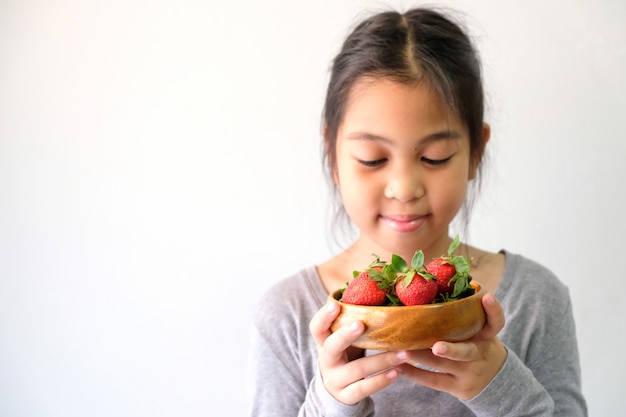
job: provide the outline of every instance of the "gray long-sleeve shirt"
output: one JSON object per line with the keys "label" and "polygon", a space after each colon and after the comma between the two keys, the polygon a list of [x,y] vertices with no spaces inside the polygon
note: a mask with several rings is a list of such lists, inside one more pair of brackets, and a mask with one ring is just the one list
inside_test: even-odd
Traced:
{"label": "gray long-sleeve shirt", "polygon": [[254,313],[254,328],[251,353],[252,379],[252,413],[253,417],[338,416],[486,416],[551,416],[574,417],[587,415],[586,404],[581,392],[580,366],[572,308],[568,289],[546,268],[519,255],[503,252],[506,256],[505,273],[495,295],[504,308],[506,323],[499,336],[509,351],[506,362],[494,379],[475,397],[467,401],[461,401],[448,394],[424,387],[402,377],[391,385],[353,406],[344,405],[334,399],[323,387],[317,368],[317,353],[315,344],[307,325],[315,313],[326,301],[327,295],[316,269],[312,266],[276,284],[261,297]]}

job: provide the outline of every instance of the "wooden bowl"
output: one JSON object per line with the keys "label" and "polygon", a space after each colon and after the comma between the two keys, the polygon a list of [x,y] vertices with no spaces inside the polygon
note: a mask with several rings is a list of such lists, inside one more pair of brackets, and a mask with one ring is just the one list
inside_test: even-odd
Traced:
{"label": "wooden bowl", "polygon": [[[413,306],[366,306],[349,304],[340,302],[341,312],[331,326],[333,332],[358,320],[363,322],[365,326],[365,332],[352,345],[358,348],[387,351],[394,350],[406,350],[429,349],[436,341],[445,341],[454,342],[466,340],[476,334],[484,325],[486,318],[482,303],[482,298],[485,292],[478,282],[473,281],[469,284],[475,288],[475,293],[463,299],[433,304]],[[340,289],[329,295],[329,299],[340,300]]]}

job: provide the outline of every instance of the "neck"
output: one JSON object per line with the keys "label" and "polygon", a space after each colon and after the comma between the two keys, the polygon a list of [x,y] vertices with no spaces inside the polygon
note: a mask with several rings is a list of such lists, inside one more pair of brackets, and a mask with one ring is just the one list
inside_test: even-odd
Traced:
{"label": "neck", "polygon": [[440,256],[445,255],[452,240],[449,236],[444,235],[439,240],[433,241],[428,247],[411,247],[396,251],[387,249],[375,244],[361,235],[354,244],[343,253],[346,262],[354,265],[354,269],[360,269],[364,268],[374,260],[373,254],[377,255],[381,260],[389,262],[393,253],[400,256],[409,264],[416,251],[421,250],[424,254],[424,259],[426,263]]}
{"label": "neck", "polygon": [[371,254],[376,254],[382,260],[390,262],[392,253],[394,253],[402,257],[409,263],[415,252],[420,249],[424,252],[425,263],[429,262],[433,259],[447,253],[451,240],[445,233],[441,238],[434,242],[426,248],[407,248],[406,250],[394,252],[375,244],[365,237],[361,236],[347,249],[338,255],[326,262],[319,265],[318,268],[324,287],[330,292],[338,288],[342,287],[353,278],[352,272],[356,270],[359,271],[364,269],[376,258]]}

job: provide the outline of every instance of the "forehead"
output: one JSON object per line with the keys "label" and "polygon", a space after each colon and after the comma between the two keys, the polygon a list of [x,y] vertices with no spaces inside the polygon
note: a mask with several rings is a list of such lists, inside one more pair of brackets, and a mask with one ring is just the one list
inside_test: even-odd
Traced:
{"label": "forehead", "polygon": [[460,130],[465,133],[466,129],[450,106],[446,105],[440,94],[435,91],[427,81],[423,80],[419,82],[407,84],[384,78],[367,77],[357,80],[351,89],[339,130],[346,134],[346,130],[364,130],[385,135],[402,136],[411,133],[415,135],[427,134],[434,130]]}

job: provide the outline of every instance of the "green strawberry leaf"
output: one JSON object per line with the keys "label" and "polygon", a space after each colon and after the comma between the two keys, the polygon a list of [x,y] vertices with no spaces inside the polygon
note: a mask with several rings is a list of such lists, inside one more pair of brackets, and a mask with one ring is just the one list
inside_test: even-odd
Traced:
{"label": "green strawberry leaf", "polygon": [[416,272],[425,279],[428,280],[436,280],[436,276],[428,272],[424,269]]}
{"label": "green strawberry leaf", "polygon": [[398,297],[390,293],[387,293],[386,295],[391,305],[395,306],[402,305]]}
{"label": "green strawberry leaf", "polygon": [[452,256],[452,253],[457,249],[460,244],[460,239],[458,233],[450,245],[448,251],[448,256]]}
{"label": "green strawberry leaf", "polygon": [[372,253],[371,256],[375,257],[374,261],[372,261],[368,267],[368,268],[372,268],[376,266],[380,266],[383,267],[387,264],[386,263],[385,261],[381,261],[379,256],[374,253]]}
{"label": "green strawberry leaf", "polygon": [[456,281],[455,279],[455,283],[453,291],[451,295],[452,298],[456,298],[457,297],[465,290],[465,286],[463,280],[461,280],[457,279]]}
{"label": "green strawberry leaf", "polygon": [[359,271],[355,270],[353,272],[353,278],[356,278],[360,273]]}
{"label": "green strawberry leaf", "polygon": [[369,276],[371,280],[382,282],[380,281],[385,281],[385,277],[383,273],[377,269],[372,269],[367,270]]}
{"label": "green strawberry leaf", "polygon": [[404,277],[403,286],[405,288],[409,286],[413,279],[416,273],[417,272],[413,270],[409,270]]}
{"label": "green strawberry leaf", "polygon": [[341,289],[340,287],[339,294],[339,300],[341,301],[342,298],[344,293],[349,285],[349,284],[347,281],[346,283]]}
{"label": "green strawberry leaf", "polygon": [[439,303],[451,301],[452,300],[449,295],[439,292],[438,292],[436,297],[436,301],[435,302]]}
{"label": "green strawberry leaf", "polygon": [[393,266],[391,265],[385,265],[385,266],[382,271],[386,281],[390,283],[394,282],[396,278],[397,274],[397,272]]}
{"label": "green strawberry leaf", "polygon": [[395,271],[402,273],[406,273],[409,269],[408,265],[404,259],[398,255],[392,253],[391,264]]}
{"label": "green strawberry leaf", "polygon": [[412,258],[411,262],[411,266],[413,270],[418,270],[423,266],[424,262],[424,256],[423,251],[419,250],[417,251],[416,251]]}

